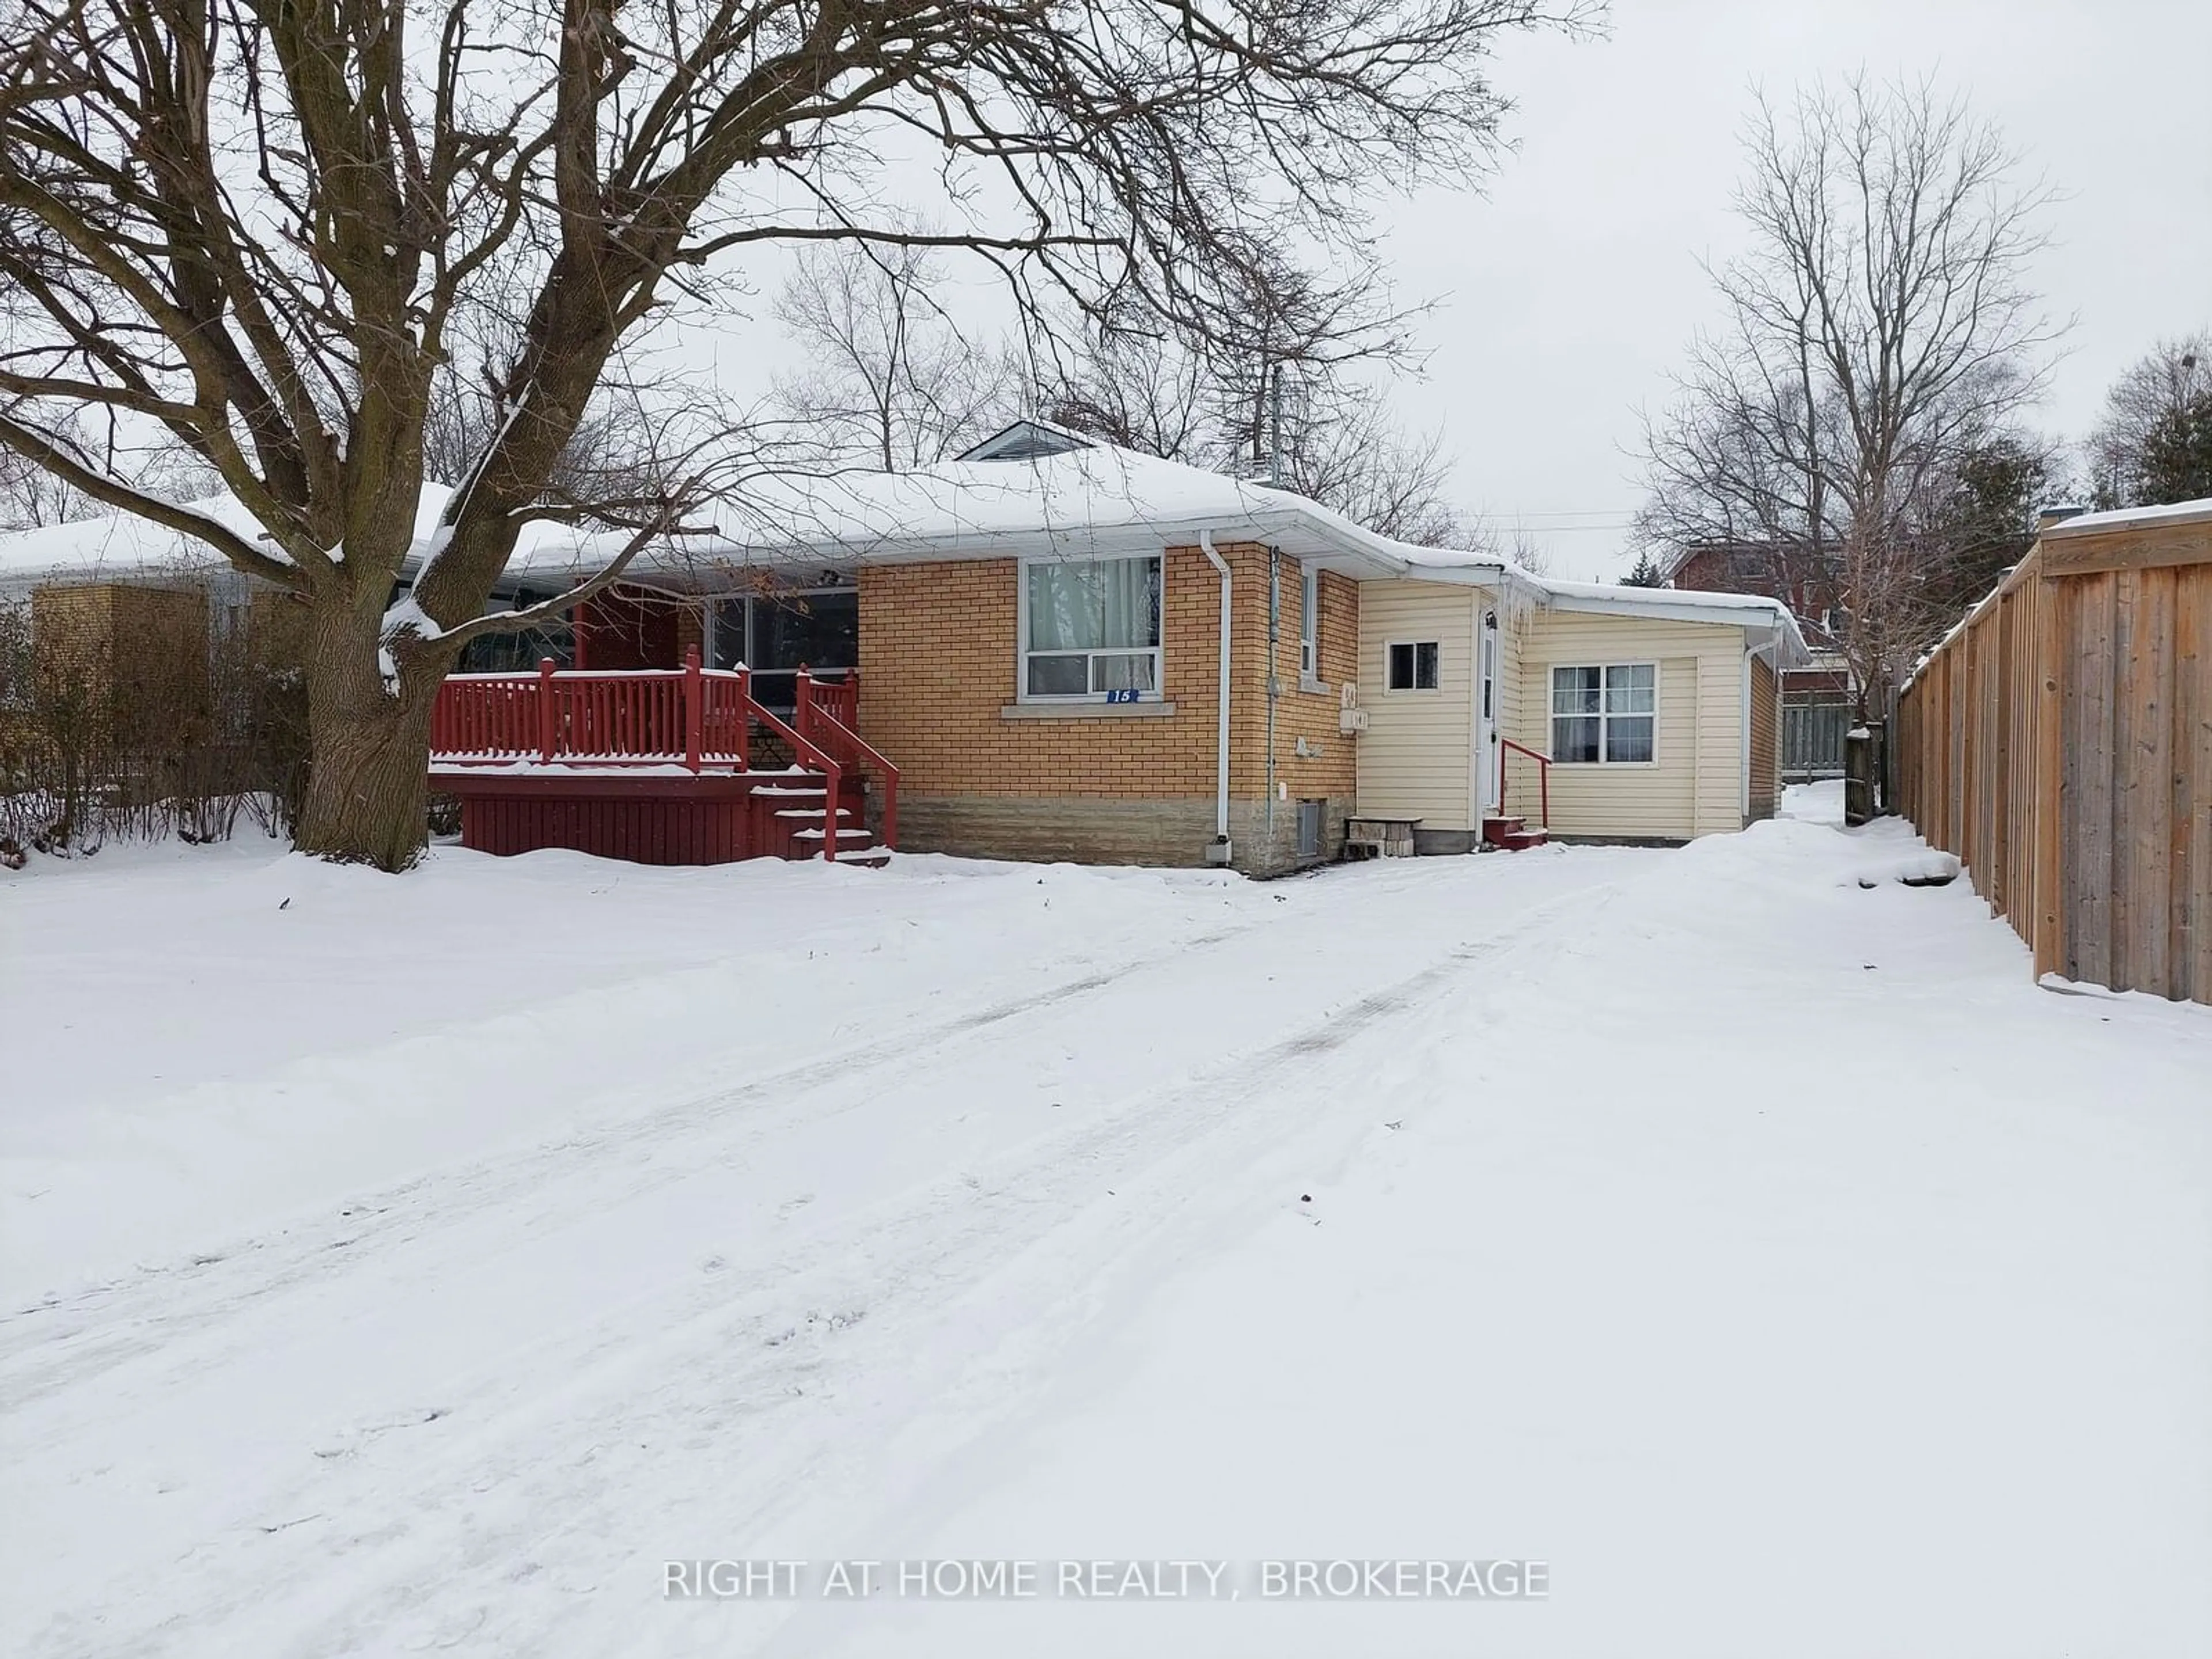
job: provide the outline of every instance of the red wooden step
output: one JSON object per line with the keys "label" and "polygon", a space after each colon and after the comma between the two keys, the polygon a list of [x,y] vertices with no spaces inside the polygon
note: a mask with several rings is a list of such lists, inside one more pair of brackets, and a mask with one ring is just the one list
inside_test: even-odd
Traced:
{"label": "red wooden step", "polygon": [[1523,817],[1511,816],[1485,818],[1482,827],[1482,838],[1487,844],[1510,851],[1516,851],[1546,844],[1548,840],[1548,830],[1543,827],[1529,830]]}

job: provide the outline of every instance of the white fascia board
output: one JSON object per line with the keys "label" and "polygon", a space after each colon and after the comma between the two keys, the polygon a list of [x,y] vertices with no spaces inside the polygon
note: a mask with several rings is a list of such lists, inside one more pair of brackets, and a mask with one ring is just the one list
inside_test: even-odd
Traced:
{"label": "white fascia board", "polygon": [[1761,607],[1700,605],[1694,603],[1632,601],[1577,594],[1565,594],[1550,589],[1544,601],[1548,608],[1561,611],[1616,615],[1712,625],[1730,625],[1753,629],[1771,629],[1775,614]]}
{"label": "white fascia board", "polygon": [[1740,628],[1753,645],[1772,647],[1777,668],[1797,668],[1811,659],[1796,624],[1779,605],[1772,602],[1717,604],[1684,600],[1630,599],[1585,593],[1563,593],[1547,586],[1543,601],[1551,609]]}
{"label": "white fascia board", "polygon": [[[1392,573],[1418,581],[1465,585],[1495,590],[1522,574],[1502,562],[1469,562],[1462,563],[1443,564],[1410,563]],[[1540,603],[1540,590],[1531,590]]]}

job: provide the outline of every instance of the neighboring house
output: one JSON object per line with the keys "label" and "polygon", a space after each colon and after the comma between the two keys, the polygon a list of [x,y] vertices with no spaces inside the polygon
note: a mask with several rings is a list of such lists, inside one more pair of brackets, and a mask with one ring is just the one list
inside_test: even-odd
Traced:
{"label": "neighboring house", "polygon": [[1809,572],[1806,559],[1774,543],[1699,543],[1679,550],[1665,567],[1667,586],[1674,590],[1762,594],[1788,605],[1809,647],[1808,660],[1782,675],[1784,713],[1781,739],[1783,776],[1790,782],[1843,776],[1844,736],[1854,722],[1856,705],[1849,669],[1837,642],[1843,623],[1836,585]]}
{"label": "neighboring house", "polygon": [[[211,641],[226,639],[250,625],[283,632],[286,596],[235,569],[198,541],[131,515],[109,516],[0,533],[0,607],[21,606],[64,618],[80,648],[109,652],[142,629],[149,605],[173,617],[188,600]],[[465,667],[477,671],[533,665],[549,651],[565,664],[572,652],[566,626],[538,635],[493,636],[471,643]],[[226,495],[191,502],[192,507],[257,540],[262,534],[249,514]],[[494,602],[500,606],[532,604],[558,587],[530,588],[527,580],[502,583]],[[442,488],[428,490],[417,516],[418,536],[426,536],[447,496]]]}
{"label": "neighboring house", "polygon": [[[586,670],[676,670],[694,646],[710,671],[745,665],[753,729],[812,717],[896,768],[900,847],[1006,858],[1194,865],[1211,860],[1268,873],[1339,855],[1354,817],[1408,820],[1419,851],[1456,851],[1509,836],[1517,818],[1567,839],[1674,842],[1739,828],[1775,809],[1780,678],[1808,660],[1788,607],[1769,598],[1551,582],[1493,556],[1411,546],[1380,537],[1304,498],[1107,446],[1034,422],[1017,423],[961,459],[924,472],[782,479],[719,514],[719,532],[655,549],[574,619],[574,662]],[[509,581],[544,591],[602,561],[615,539],[538,526],[509,566]],[[440,777],[493,790],[486,761],[531,759],[493,744],[441,762]],[[708,714],[708,762],[726,795],[738,754],[713,737],[733,730],[721,702]],[[527,788],[550,797],[559,785],[534,768]],[[734,830],[716,846],[759,846]]]}

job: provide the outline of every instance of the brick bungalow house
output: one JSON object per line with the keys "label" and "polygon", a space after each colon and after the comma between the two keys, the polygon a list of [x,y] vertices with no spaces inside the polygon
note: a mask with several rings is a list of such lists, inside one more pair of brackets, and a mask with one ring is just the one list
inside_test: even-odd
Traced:
{"label": "brick bungalow house", "polygon": [[[1675,842],[1741,827],[1772,811],[1778,790],[1779,681],[1808,656],[1787,605],[1761,596],[1602,586],[1546,580],[1495,557],[1394,543],[1303,498],[1024,422],[930,471],[787,481],[746,505],[713,540],[669,548],[576,622],[575,660],[586,668],[674,666],[694,644],[709,669],[747,665],[763,702],[789,709],[801,664],[817,679],[858,681],[848,711],[854,734],[896,766],[900,847],[993,857],[1179,864],[1217,860],[1265,873],[1339,855],[1353,819],[1392,819],[1422,852],[1456,851],[1506,839],[1520,819],[1565,839]],[[589,564],[591,549],[546,541],[520,556],[509,574],[539,586]]]}
{"label": "brick bungalow house", "polygon": [[[1396,544],[1304,499],[1024,422],[928,472],[779,479],[724,513],[717,533],[655,548],[544,647],[577,669],[533,690],[526,676],[455,681],[456,720],[443,723],[434,778],[472,801],[507,795],[505,829],[476,842],[501,851],[562,844],[672,860],[819,849],[830,836],[862,851],[893,804],[900,848],[994,857],[1192,865],[1214,861],[1266,874],[1339,855],[1355,822],[1425,853],[1565,838],[1680,842],[1770,815],[1778,793],[1778,678],[1807,656],[1787,607],[1769,598],[1551,582],[1495,557]],[[680,675],[696,651],[682,696],[696,700],[687,754],[678,702],[630,724],[647,738],[581,744],[586,682]],[[536,526],[507,572],[514,588],[546,592],[604,559],[611,539]],[[708,836],[672,824],[688,795],[750,792],[754,821]],[[771,818],[818,823],[811,844],[760,833]],[[842,758],[836,789],[824,789],[823,768]],[[607,813],[635,818],[611,842]]]}

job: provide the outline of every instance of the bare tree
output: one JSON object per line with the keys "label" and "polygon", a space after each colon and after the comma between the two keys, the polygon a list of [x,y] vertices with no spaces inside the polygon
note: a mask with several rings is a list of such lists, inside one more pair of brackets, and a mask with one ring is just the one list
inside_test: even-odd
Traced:
{"label": "bare tree", "polygon": [[[1270,292],[1323,263],[1371,268],[1375,187],[1474,178],[1494,154],[1502,101],[1484,73],[1489,47],[1504,33],[1580,17],[1579,0],[678,0],[646,9],[597,0],[409,7],[404,1],[0,0],[0,444],[101,501],[194,538],[303,602],[313,766],[296,840],[307,851],[404,867],[421,848],[428,726],[438,683],[471,637],[544,622],[697,512],[708,480],[689,456],[662,456],[642,497],[586,503],[548,501],[547,485],[610,367],[720,262],[812,240],[939,248],[991,263],[1028,310],[1136,306],[1189,338],[1241,335],[1255,282]],[[412,545],[432,383],[472,295],[520,281],[530,295],[521,346],[497,375],[498,426],[452,492],[408,605],[386,606]],[[162,428],[212,465],[260,528],[249,536],[141,490],[67,436],[67,416],[89,405]],[[617,526],[628,549],[580,588],[520,614],[483,614],[524,524],[549,515]],[[933,191],[951,230],[927,235],[900,228],[915,190]]]}
{"label": "bare tree", "polygon": [[2105,414],[2087,445],[2095,500],[2100,507],[2155,505],[2212,495],[2212,331],[2202,331],[2183,339],[2160,342],[2114,383],[2107,395]]}
{"label": "bare tree", "polygon": [[[1170,340],[1138,332],[1104,334],[1085,357],[1063,367],[1039,398],[1039,407],[1054,422],[1117,444],[1192,465],[1266,480],[1330,507],[1382,535],[1431,546],[1467,544],[1476,533],[1473,523],[1449,497],[1454,459],[1440,432],[1408,432],[1389,419],[1380,397],[1346,374],[1352,368],[1407,367],[1395,343],[1358,338],[1355,321],[1343,337],[1322,337],[1297,376],[1282,376],[1294,390],[1279,402],[1261,373],[1236,364],[1225,374]],[[1259,416],[1250,410],[1254,386],[1266,386]]]}
{"label": "bare tree", "polygon": [[10,451],[0,451],[0,531],[35,528],[96,516],[100,511],[100,505],[67,481]]}
{"label": "bare tree", "polygon": [[1553,556],[1550,550],[1525,528],[1516,527],[1509,536],[1500,538],[1485,537],[1486,541],[1502,541],[1499,550],[1523,570],[1539,576],[1553,574]]}
{"label": "bare tree", "polygon": [[[97,411],[80,410],[64,417],[58,436],[78,452],[97,453],[109,473],[130,478],[135,487],[165,501],[180,502],[212,495],[221,488],[213,473],[191,453],[158,429],[134,429],[126,422],[91,419]],[[101,517],[106,509],[103,501],[78,487],[72,480],[13,450],[0,446],[0,530],[29,529]]]}
{"label": "bare tree", "polygon": [[[719,398],[700,386],[653,375],[622,356],[610,363],[547,475],[539,505],[586,513],[596,504],[638,501],[653,493],[659,461],[673,447],[696,449],[703,441],[742,444],[748,423],[741,415],[724,417]],[[502,420],[504,375],[526,349],[528,315],[513,293],[473,296],[467,310],[451,319],[447,352],[431,375],[422,429],[422,468],[425,480],[449,486],[465,477],[497,439]],[[684,445],[672,446],[665,435],[675,428],[689,434]]]}
{"label": "bare tree", "polygon": [[1327,506],[1382,536],[1427,546],[1470,546],[1477,538],[1477,528],[1451,498],[1450,483],[1455,460],[1440,431],[1409,432],[1390,421],[1378,398],[1359,397],[1340,398],[1337,406],[1301,422],[1294,441],[1286,444],[1281,465],[1283,486]]}
{"label": "bare tree", "polygon": [[1995,441],[2040,387],[2040,353],[2057,336],[2026,282],[2028,264],[2046,240],[2038,223],[2050,193],[2012,182],[2018,161],[1998,132],[1923,83],[1880,86],[1860,80],[1807,91],[1785,114],[1760,99],[1746,139],[1750,167],[1735,203],[1752,234],[1748,252],[1711,274],[1724,306],[1723,324],[1695,343],[1672,407],[1645,426],[1650,495],[1639,520],[1646,542],[1750,547],[1771,552],[1813,609],[1838,609],[1845,620],[1839,643],[1865,700],[1882,702],[1912,656],[1948,619],[1948,588],[1932,580],[1945,549],[1915,516],[1971,452]]}
{"label": "bare tree", "polygon": [[787,418],[805,427],[830,459],[851,460],[884,471],[909,470],[947,459],[988,436],[1021,412],[1025,377],[1019,356],[1004,343],[970,339],[956,323],[941,301],[946,256],[929,246],[842,243],[803,249],[775,303],[775,315],[808,359],[805,369],[777,378],[776,395]]}
{"label": "bare tree", "polygon": [[1210,377],[1206,359],[1156,325],[1110,315],[1085,337],[1077,330],[1069,341],[1048,340],[1048,366],[1040,376],[1036,407],[1049,421],[1123,447],[1200,466],[1217,465],[1218,444]]}

